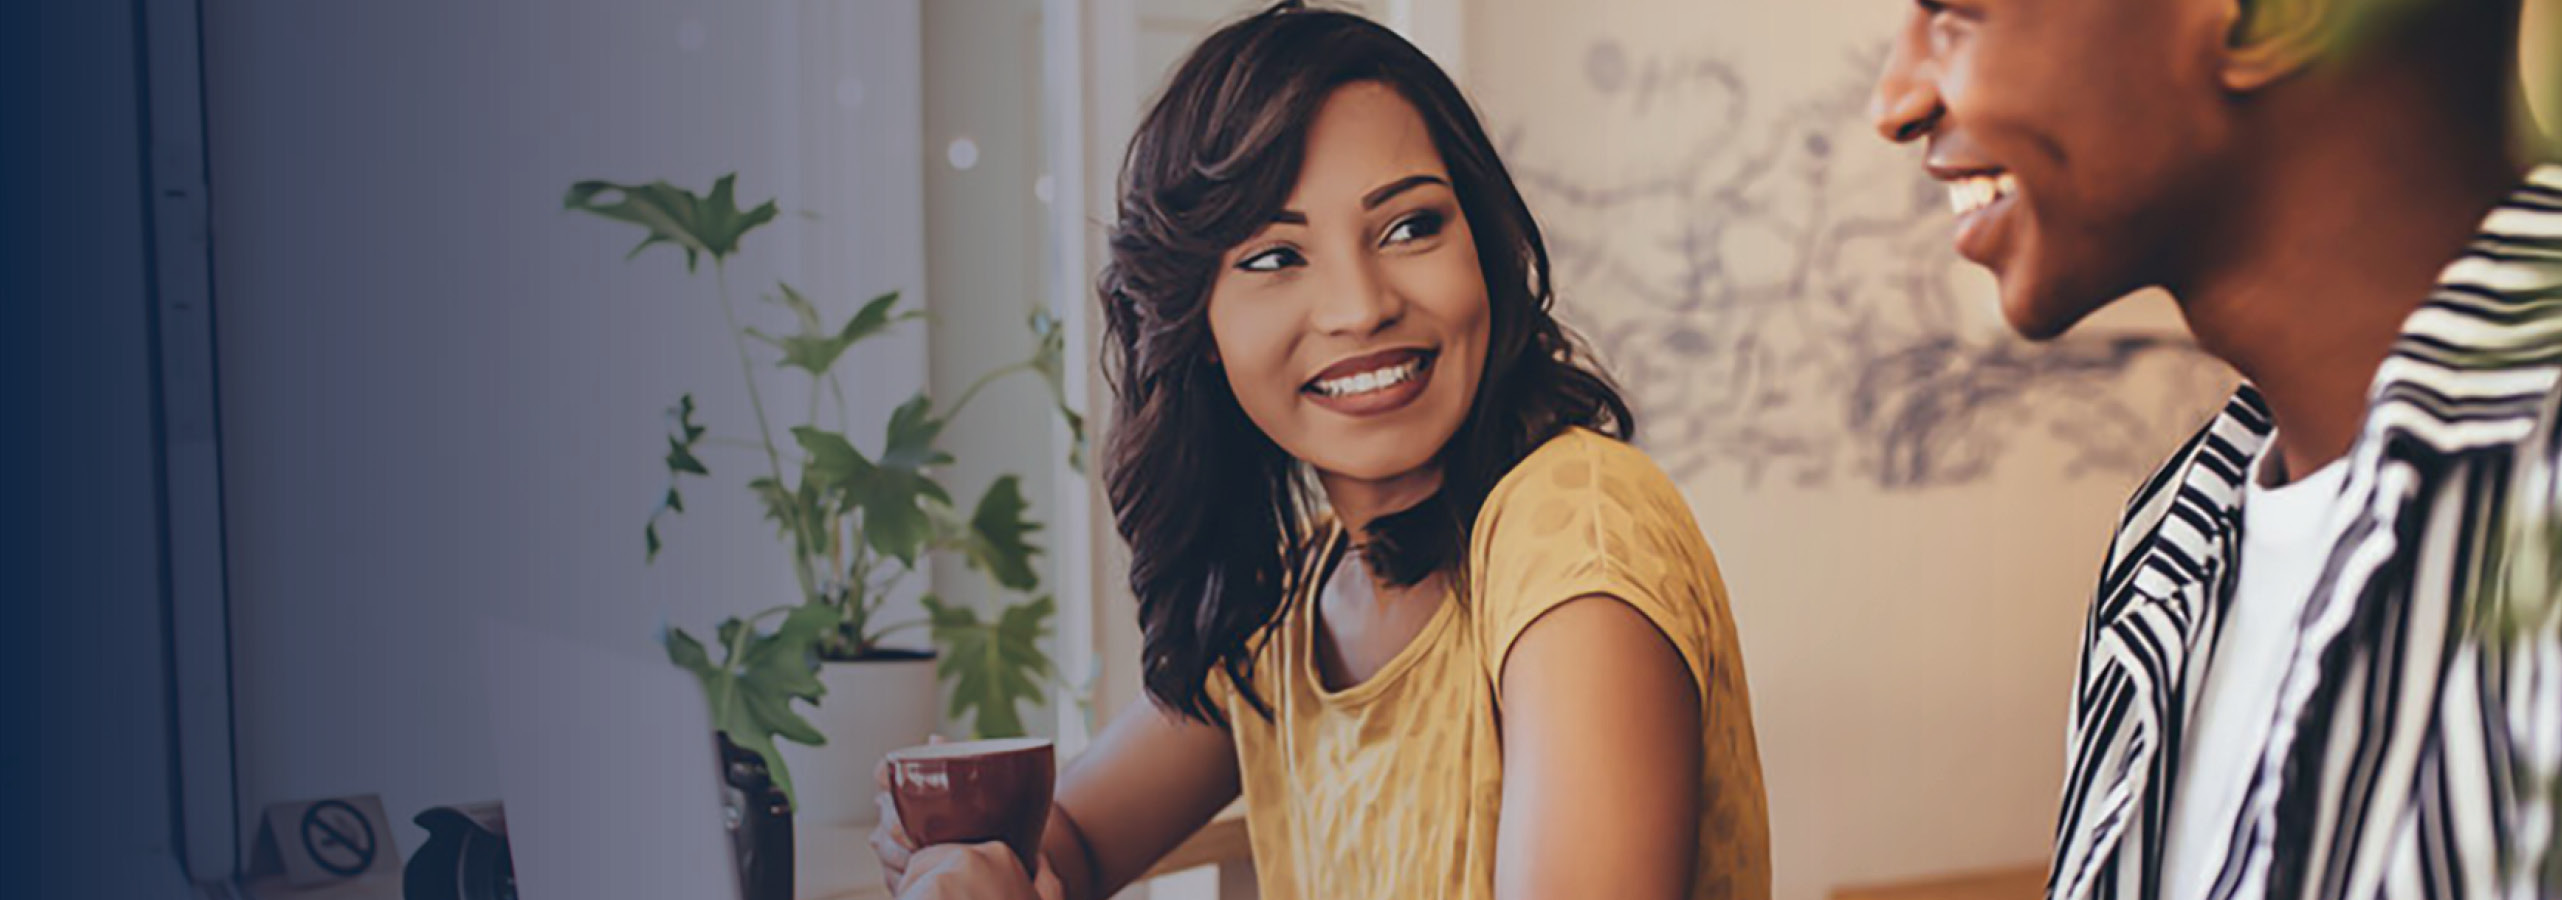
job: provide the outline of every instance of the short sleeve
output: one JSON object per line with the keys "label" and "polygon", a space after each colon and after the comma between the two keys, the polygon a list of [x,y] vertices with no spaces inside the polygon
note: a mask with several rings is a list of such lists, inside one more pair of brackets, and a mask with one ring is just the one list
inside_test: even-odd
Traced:
{"label": "short sleeve", "polygon": [[1549,441],[1506,475],[1480,511],[1472,537],[1469,590],[1486,674],[1499,698],[1503,664],[1515,642],[1541,615],[1570,601],[1592,595],[1615,597],[1644,615],[1679,651],[1703,699],[1717,684],[1712,668],[1720,634],[1731,634],[1721,580],[1710,551],[1684,499],[1667,476],[1637,448],[1590,431],[1574,430]]}

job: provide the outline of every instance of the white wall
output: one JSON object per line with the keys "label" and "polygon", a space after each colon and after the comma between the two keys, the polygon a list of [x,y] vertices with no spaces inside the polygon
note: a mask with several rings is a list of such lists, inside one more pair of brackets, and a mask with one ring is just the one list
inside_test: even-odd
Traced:
{"label": "white wall", "polygon": [[[687,514],[663,527],[669,545],[654,568],[644,567],[641,527],[663,483],[661,411],[690,390],[715,436],[749,437],[753,422],[708,276],[687,280],[679,256],[663,247],[625,263],[638,230],[559,208],[574,179],[670,180],[699,189],[734,169],[746,204],[780,196],[787,215],[747,241],[729,279],[742,311],[779,325],[754,297],[785,277],[839,316],[883,289],[924,290],[918,0],[735,4],[663,0],[355,4],[275,1],[209,6],[205,27],[243,816],[272,801],[380,791],[410,851],[422,836],[405,822],[424,806],[495,798],[503,751],[490,745],[473,642],[478,618],[499,617],[652,661],[662,622],[701,631],[721,617],[795,599],[786,554],[742,487],[762,459],[733,447],[708,450],[715,477],[686,483]],[[913,330],[841,363],[860,421],[877,421],[925,377],[924,335]],[[804,405],[794,388],[768,395],[779,419]],[[759,369],[769,386],[790,385],[789,373]]]}
{"label": "white wall", "polygon": [[1859,0],[1550,3],[1539,0],[1469,0],[1469,84],[1557,254],[1561,316],[1594,339],[1639,406],[1642,444],[1676,474],[1717,551],[1730,586],[1748,668],[1771,808],[1778,897],[1811,900],[1843,885],[2042,861],[2051,834],[2072,665],[2082,613],[2118,505],[2150,465],[2191,430],[2229,382],[2182,341],[2158,297],[2098,322],[2061,345],[2033,349],[2007,337],[1992,312],[1988,281],[1951,255],[1943,194],[1920,177],[1916,154],[1878,141],[1864,118],[1866,92],[1900,8]]}

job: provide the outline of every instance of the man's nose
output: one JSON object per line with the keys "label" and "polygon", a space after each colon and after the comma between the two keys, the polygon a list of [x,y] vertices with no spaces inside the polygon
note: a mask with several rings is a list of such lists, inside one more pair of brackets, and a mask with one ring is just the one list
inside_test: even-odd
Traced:
{"label": "man's nose", "polygon": [[1909,142],[1928,135],[1945,112],[1932,75],[1924,24],[1916,18],[1898,35],[1874,86],[1870,103],[1870,113],[1874,126],[1882,137],[1896,143]]}

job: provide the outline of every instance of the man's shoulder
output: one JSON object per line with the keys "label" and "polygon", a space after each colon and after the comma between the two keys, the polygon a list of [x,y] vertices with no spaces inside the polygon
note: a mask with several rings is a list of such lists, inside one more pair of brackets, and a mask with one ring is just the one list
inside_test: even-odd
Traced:
{"label": "man's shoulder", "polygon": [[2161,525],[2184,488],[2196,490],[2208,504],[2227,508],[2237,506],[2250,462],[2273,433],[2274,426],[2263,398],[2254,387],[2244,384],[2236,388],[2218,410],[2132,492],[2124,506],[2110,556],[2110,568],[2114,570],[2128,548]]}

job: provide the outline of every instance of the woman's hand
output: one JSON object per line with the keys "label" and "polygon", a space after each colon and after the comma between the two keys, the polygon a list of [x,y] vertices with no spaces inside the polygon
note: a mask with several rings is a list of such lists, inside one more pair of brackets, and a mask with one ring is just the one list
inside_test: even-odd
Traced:
{"label": "woman's hand", "polygon": [[895,894],[899,889],[917,849],[905,831],[889,792],[891,788],[888,760],[884,759],[875,765],[875,782],[880,792],[876,796],[880,819],[870,837],[870,843],[880,861],[886,886]]}
{"label": "woman's hand", "polygon": [[[870,839],[893,895],[927,897],[974,896],[975,878],[990,878],[995,897],[1033,896],[1046,900],[1098,900],[1131,883],[1238,796],[1240,779],[1234,743],[1224,728],[1172,715],[1151,701],[1129,703],[1060,775],[1034,878],[1024,879],[1021,865],[1009,854],[990,848],[1006,865],[980,867],[966,859],[951,859],[957,848],[919,848],[907,833],[890,798],[890,772],[886,765],[875,769],[875,778],[882,792],[880,824]],[[949,866],[929,881],[927,871]]]}
{"label": "woman's hand", "polygon": [[1026,879],[1018,857],[1001,841],[972,844],[939,844],[920,849],[910,856],[903,881],[895,887],[899,900],[1062,900],[1062,884],[1044,861],[1036,877]]}
{"label": "woman's hand", "polygon": [[890,774],[887,759],[875,767],[879,821],[869,840],[882,866],[885,884],[901,900],[936,898],[952,900],[1061,900],[1065,892],[1044,858],[1036,879],[1024,879],[1019,861],[1003,843],[937,845],[919,849],[906,832],[890,795]]}

